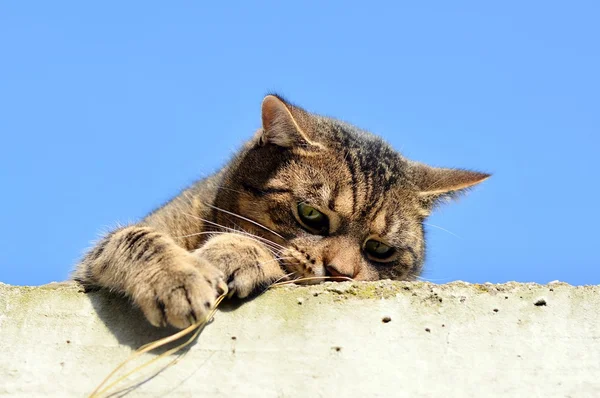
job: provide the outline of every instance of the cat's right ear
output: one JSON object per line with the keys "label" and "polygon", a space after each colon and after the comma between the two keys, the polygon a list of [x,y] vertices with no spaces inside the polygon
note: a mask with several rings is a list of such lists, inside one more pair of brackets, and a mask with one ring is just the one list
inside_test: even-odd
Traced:
{"label": "cat's right ear", "polygon": [[458,169],[434,167],[417,162],[409,162],[410,168],[410,172],[413,182],[417,188],[420,201],[424,210],[424,215],[428,215],[433,208],[442,201],[455,198],[466,191],[489,178],[491,175],[487,173]]}
{"label": "cat's right ear", "polygon": [[307,147],[316,144],[311,141],[303,128],[303,120],[307,117],[306,112],[296,107],[286,103],[283,99],[275,95],[268,95],[263,99],[262,106],[262,129],[259,133],[258,141],[258,145],[263,146],[270,144],[286,148],[290,148],[298,146]]}

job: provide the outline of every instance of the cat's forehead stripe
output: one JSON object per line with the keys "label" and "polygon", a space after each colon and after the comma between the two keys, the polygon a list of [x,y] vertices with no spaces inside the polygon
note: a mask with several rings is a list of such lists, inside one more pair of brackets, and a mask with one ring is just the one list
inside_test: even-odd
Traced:
{"label": "cat's forehead stripe", "polygon": [[349,172],[350,178],[350,186],[352,194],[352,212],[355,213],[357,209],[357,199],[358,193],[357,191],[358,187],[357,170],[355,164],[354,153],[349,136],[341,132],[337,129],[332,130],[337,134],[338,138],[341,142],[342,147],[345,151],[344,162]]}
{"label": "cat's forehead stripe", "polygon": [[345,217],[351,217],[353,213],[354,202],[353,199],[353,190],[349,187],[345,187],[334,191],[336,194],[333,198],[333,210]]}
{"label": "cat's forehead stripe", "polygon": [[375,216],[372,223],[372,231],[377,234],[381,236],[384,236],[387,229],[386,212],[387,211],[383,210],[375,214]]}
{"label": "cat's forehead stripe", "polygon": [[395,236],[400,232],[401,220],[395,217],[393,213],[389,213],[387,214],[386,215],[386,235],[393,236]]}

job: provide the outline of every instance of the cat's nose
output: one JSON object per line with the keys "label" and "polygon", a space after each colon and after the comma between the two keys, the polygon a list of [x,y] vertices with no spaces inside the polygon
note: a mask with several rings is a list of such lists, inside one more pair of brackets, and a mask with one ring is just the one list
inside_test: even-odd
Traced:
{"label": "cat's nose", "polygon": [[347,271],[349,270],[342,269],[333,264],[330,264],[326,266],[326,275],[332,277],[332,280],[345,281],[343,280],[352,279],[353,277],[353,273],[349,272]]}

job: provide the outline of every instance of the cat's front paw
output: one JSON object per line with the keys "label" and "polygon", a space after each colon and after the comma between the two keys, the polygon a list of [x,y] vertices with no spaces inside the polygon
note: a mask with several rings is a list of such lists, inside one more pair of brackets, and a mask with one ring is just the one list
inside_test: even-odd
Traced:
{"label": "cat's front paw", "polygon": [[273,260],[271,263],[262,263],[258,262],[254,264],[248,264],[233,271],[227,280],[227,284],[229,291],[229,297],[235,296],[239,298],[245,298],[255,293],[260,293],[270,287],[273,283],[285,280],[286,278],[277,261]]}
{"label": "cat's front paw", "polygon": [[244,299],[254,293],[259,293],[267,288],[274,282],[285,280],[286,276],[273,252],[255,239],[237,233],[224,233],[210,239],[199,249],[193,253],[200,258],[209,262],[224,273],[229,291],[229,296],[236,296]]}
{"label": "cat's front paw", "polygon": [[220,295],[227,293],[227,286],[224,280],[224,274],[216,268],[192,255],[188,255],[182,257],[171,266],[148,270],[147,274],[142,277],[143,281],[133,295],[133,299],[143,312],[150,323],[156,326],[165,326],[169,324],[177,328],[184,328],[206,317]]}

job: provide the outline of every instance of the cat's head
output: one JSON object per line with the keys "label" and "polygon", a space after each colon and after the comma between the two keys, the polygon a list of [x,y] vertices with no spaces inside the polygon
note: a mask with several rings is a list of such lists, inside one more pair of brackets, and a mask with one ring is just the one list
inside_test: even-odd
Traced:
{"label": "cat's head", "polygon": [[221,212],[218,216],[220,222],[236,225],[286,248],[278,251],[282,265],[296,277],[317,277],[330,276],[360,280],[376,280],[381,279],[412,280],[421,273],[425,250],[423,222],[435,205],[485,180],[489,174],[457,169],[436,168],[405,159],[380,138],[344,122],[310,113],[274,95],[268,95],[262,103],[262,127],[232,164],[222,183],[216,203],[273,231],[272,233],[251,223],[232,218]]}

